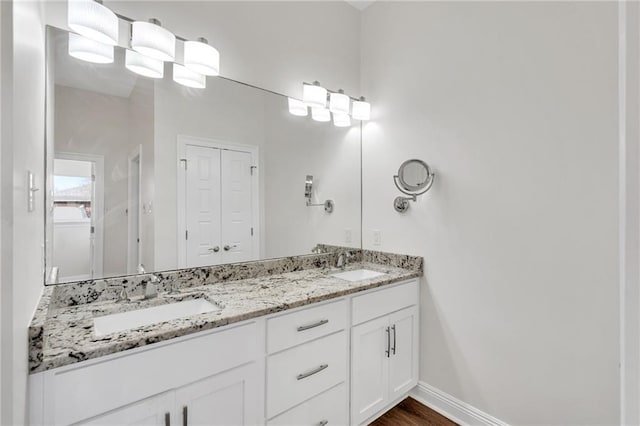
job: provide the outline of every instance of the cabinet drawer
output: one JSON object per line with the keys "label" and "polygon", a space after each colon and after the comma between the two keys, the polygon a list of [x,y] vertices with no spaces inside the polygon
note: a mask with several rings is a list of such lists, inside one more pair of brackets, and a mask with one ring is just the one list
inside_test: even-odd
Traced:
{"label": "cabinet drawer", "polygon": [[418,284],[417,280],[413,280],[406,283],[390,288],[384,289],[370,293],[361,296],[357,296],[352,299],[352,325],[356,325],[369,320],[391,313],[409,306],[418,304]]}
{"label": "cabinet drawer", "polygon": [[150,346],[144,350],[131,353],[124,352],[118,357],[85,365],[78,365],[71,368],[57,370],[50,378],[50,382],[46,383],[48,395],[54,395],[53,414],[44,414],[50,423],[67,424],[91,417],[151,396],[198,380],[202,378],[249,362],[255,359],[260,352],[257,343],[257,328],[255,322],[245,325],[222,331],[200,335],[178,342],[161,345],[158,347]]}
{"label": "cabinet drawer", "polygon": [[346,380],[347,358],[347,334],[342,331],[268,357],[267,364],[267,417],[271,418],[296,405]]}
{"label": "cabinet drawer", "polygon": [[343,383],[309,400],[267,422],[267,426],[289,426],[293,425],[304,426],[316,426],[324,423],[328,426],[344,426],[348,424],[348,411],[346,384]]}
{"label": "cabinet drawer", "polygon": [[340,301],[331,303],[320,306],[308,308],[292,313],[269,319],[267,323],[267,349],[268,353],[276,352],[344,329],[347,321],[347,312],[346,314],[347,303],[344,299]]}

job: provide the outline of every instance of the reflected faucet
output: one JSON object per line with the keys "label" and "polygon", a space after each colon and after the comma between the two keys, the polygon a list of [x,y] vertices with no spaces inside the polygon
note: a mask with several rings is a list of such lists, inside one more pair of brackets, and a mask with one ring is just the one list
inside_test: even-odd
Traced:
{"label": "reflected faucet", "polygon": [[[146,300],[154,298],[158,296],[158,291],[157,284],[160,280],[158,276],[152,273],[150,276],[150,280],[143,282],[144,288],[144,294],[143,299]],[[144,266],[141,262],[137,267],[137,274],[147,274]]]}

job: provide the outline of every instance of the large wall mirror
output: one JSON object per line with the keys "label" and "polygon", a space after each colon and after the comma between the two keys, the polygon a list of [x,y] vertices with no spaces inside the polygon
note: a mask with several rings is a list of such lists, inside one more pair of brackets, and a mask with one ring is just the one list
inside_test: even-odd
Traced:
{"label": "large wall mirror", "polygon": [[[307,254],[319,243],[359,248],[361,244],[361,131],[359,123],[345,129],[289,114],[285,96],[220,77],[208,77],[206,89],[187,88],[172,81],[170,64],[165,64],[164,79],[150,79],[131,72],[124,65],[125,50],[116,46],[113,64],[92,64],[68,55],[69,32],[48,26],[47,31],[47,139],[46,280],[49,284],[134,274],[140,270],[140,265],[150,272]],[[307,176],[313,176],[313,187],[308,198]],[[326,200],[332,200],[333,211],[324,210]]]}

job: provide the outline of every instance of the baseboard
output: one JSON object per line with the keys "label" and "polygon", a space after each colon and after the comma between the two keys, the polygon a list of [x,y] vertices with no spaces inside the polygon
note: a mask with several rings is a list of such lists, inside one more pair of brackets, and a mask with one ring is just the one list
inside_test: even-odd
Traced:
{"label": "baseboard", "polygon": [[419,382],[417,386],[410,392],[409,396],[457,423],[461,425],[509,426],[508,424],[495,418],[488,414],[438,389],[423,382]]}

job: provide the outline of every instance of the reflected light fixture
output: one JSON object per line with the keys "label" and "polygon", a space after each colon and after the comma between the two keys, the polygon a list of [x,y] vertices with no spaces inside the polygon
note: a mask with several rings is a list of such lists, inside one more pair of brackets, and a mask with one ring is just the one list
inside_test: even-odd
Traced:
{"label": "reflected light fixture", "polygon": [[329,103],[329,109],[332,113],[343,114],[349,114],[350,100],[349,96],[345,95],[343,90],[341,89],[336,93],[331,93]]}
{"label": "reflected light fixture", "polygon": [[125,55],[125,67],[133,72],[146,77],[155,78],[162,78],[164,74],[164,63],[163,61],[151,58],[134,51],[127,49]]}
{"label": "reflected light fixture", "polygon": [[292,98],[288,98],[288,101],[289,111],[292,115],[299,116],[307,116],[308,114],[308,108],[306,104],[304,102],[297,99]]}
{"label": "reflected light fixture", "polygon": [[325,108],[327,99],[327,91],[325,88],[321,87],[319,81],[314,81],[314,84],[303,84],[303,100],[309,107],[316,108]]}
{"label": "reflected light fixture", "polygon": [[118,41],[119,29],[118,30],[119,20],[115,13],[103,5],[101,1],[87,0],[68,0],[67,23],[70,28],[77,33],[95,41],[112,46],[117,45]]}
{"label": "reflected light fixture", "polygon": [[173,66],[173,80],[178,83],[184,86],[193,88],[197,88],[202,89],[206,87],[206,76],[195,72],[189,69],[182,65],[174,63]]}
{"label": "reflected light fixture", "polygon": [[328,109],[324,108],[312,108],[312,119],[319,122],[327,122],[331,120],[331,115]]}
{"label": "reflected light fixture", "polygon": [[349,115],[348,114],[334,113],[333,114],[333,122],[336,127],[347,127],[351,126],[351,119]]}
{"label": "reflected light fixture", "polygon": [[78,59],[92,63],[105,64],[113,63],[114,59],[114,47],[111,45],[104,44],[77,34],[70,32],[68,40],[68,51],[69,55]]}
{"label": "reflected light fixture", "polygon": [[174,34],[162,27],[160,22],[156,19],[150,19],[149,22],[138,21],[132,22],[131,35],[131,49],[151,58],[164,61],[174,61],[175,57],[175,51],[176,39]]}
{"label": "reflected light fixture", "polygon": [[209,45],[207,40],[201,37],[196,40],[198,41],[188,41],[184,42],[184,66],[189,69],[200,74],[212,76],[216,76],[219,75],[219,68],[220,56],[218,51],[213,46]]}
{"label": "reflected light fixture", "polygon": [[370,120],[370,110],[371,106],[370,103],[366,102],[365,98],[361,97],[358,101],[353,101],[352,112],[352,117],[355,119],[365,121]]}

